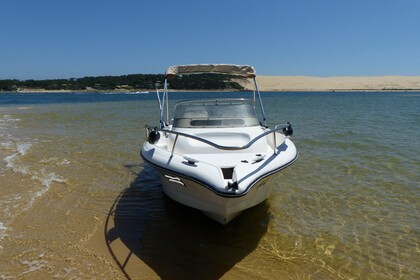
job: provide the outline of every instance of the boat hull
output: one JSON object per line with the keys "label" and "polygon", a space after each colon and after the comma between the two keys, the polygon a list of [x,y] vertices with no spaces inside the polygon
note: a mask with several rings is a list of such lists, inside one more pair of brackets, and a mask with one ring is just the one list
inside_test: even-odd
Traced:
{"label": "boat hull", "polygon": [[270,184],[266,184],[267,178],[259,182],[245,195],[238,197],[224,197],[214,193],[208,188],[204,187],[200,184],[186,178],[171,176],[173,178],[179,178],[179,182],[183,184],[173,182],[168,178],[168,174],[163,171],[161,175],[163,190],[167,196],[176,201],[187,206],[200,210],[205,214],[211,218],[222,224],[227,224],[244,210],[259,204],[267,198],[271,192],[272,188]]}
{"label": "boat hull", "polygon": [[[205,214],[222,224],[227,224],[244,210],[252,207],[266,200],[271,193],[274,184],[269,184],[268,180],[275,174],[292,164],[297,159],[298,154],[294,145],[289,139],[283,138],[281,144],[277,146],[276,153],[272,153],[260,159],[255,158],[256,154],[245,153],[191,154],[197,161],[177,153],[173,153],[164,145],[153,144],[146,142],[141,151],[141,155],[144,160],[156,167],[160,174],[164,193],[173,200],[190,207],[200,210]],[[222,166],[233,166],[230,175],[223,174]],[[281,135],[276,136],[280,140]]]}
{"label": "boat hull", "polygon": [[175,174],[167,170],[158,168],[162,183],[164,193],[172,199],[184,205],[200,210],[207,216],[213,219],[221,224],[225,225],[245,210],[259,204],[268,198],[272,191],[274,185],[268,183],[276,172],[261,178],[250,187],[248,192],[244,194],[236,196],[224,196],[214,192],[209,186],[205,186],[201,183],[183,176],[180,174]]}

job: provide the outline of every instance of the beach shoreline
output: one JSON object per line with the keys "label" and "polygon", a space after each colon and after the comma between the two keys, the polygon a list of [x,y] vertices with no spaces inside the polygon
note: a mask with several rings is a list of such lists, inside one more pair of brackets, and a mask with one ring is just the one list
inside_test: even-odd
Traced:
{"label": "beach shoreline", "polygon": [[[369,77],[365,76],[321,77],[306,76],[257,76],[257,82],[259,86],[259,90],[263,92],[407,92],[420,91],[420,76],[373,76]],[[99,90],[92,89],[82,90],[48,90],[40,88],[28,88],[14,91],[6,91],[9,93],[38,93],[42,92],[49,93],[72,93],[74,92],[81,93],[107,92],[124,93],[128,92],[133,93],[141,92],[140,93],[156,91],[149,89],[129,89]],[[217,89],[201,90],[169,89],[173,92],[212,92],[216,91],[220,92],[239,91],[243,91],[233,89],[221,90]],[[252,91],[254,85],[251,79],[246,80],[240,79],[232,79],[240,84],[247,91]]]}

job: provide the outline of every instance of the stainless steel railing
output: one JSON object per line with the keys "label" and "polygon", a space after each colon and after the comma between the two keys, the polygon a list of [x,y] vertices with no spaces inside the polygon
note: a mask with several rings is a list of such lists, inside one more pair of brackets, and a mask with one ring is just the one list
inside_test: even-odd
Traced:
{"label": "stainless steel railing", "polygon": [[290,123],[279,125],[278,125],[277,124],[274,128],[264,132],[259,135],[246,144],[242,146],[226,146],[220,145],[200,137],[193,135],[177,131],[169,130],[164,128],[152,127],[147,125],[145,126],[146,132],[146,137],[148,137],[151,131],[162,132],[169,134],[173,134],[176,135],[172,149],[171,154],[172,156],[179,136],[190,138],[201,142],[207,144],[220,150],[241,150],[246,149],[250,147],[261,138],[273,133],[274,140],[273,143],[273,150],[275,155],[276,153],[277,141],[275,133],[276,132],[292,126]]}

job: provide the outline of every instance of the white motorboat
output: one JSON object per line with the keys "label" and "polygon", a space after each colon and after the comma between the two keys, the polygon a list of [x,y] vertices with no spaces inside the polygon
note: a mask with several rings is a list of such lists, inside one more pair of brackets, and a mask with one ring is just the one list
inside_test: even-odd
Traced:
{"label": "white motorboat", "polygon": [[[248,65],[201,64],[191,65],[172,66],[167,69],[162,97],[157,91],[160,110],[160,124],[156,127],[146,126],[147,139],[141,150],[141,155],[145,161],[156,167],[161,175],[163,189],[167,196],[180,203],[201,210],[204,214],[225,225],[243,211],[266,200],[273,188],[273,184],[268,183],[268,178],[292,164],[298,158],[298,152],[290,137],[293,131],[290,123],[278,125],[271,129],[267,127],[264,109],[255,76],[255,69]],[[189,100],[176,103],[173,118],[169,117],[167,80],[177,75],[188,75],[198,73],[220,73],[245,77],[253,79],[255,87],[252,99]],[[262,117],[257,118],[257,110]]]}

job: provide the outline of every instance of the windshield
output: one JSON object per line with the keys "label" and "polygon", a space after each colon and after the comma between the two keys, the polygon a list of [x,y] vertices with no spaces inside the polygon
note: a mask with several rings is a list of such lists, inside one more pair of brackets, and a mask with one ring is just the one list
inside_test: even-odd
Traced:
{"label": "windshield", "polygon": [[186,101],[180,102],[175,105],[175,112],[173,126],[176,127],[192,128],[199,127],[236,127],[257,126],[259,123],[255,110],[253,102],[249,100],[241,99],[237,100],[218,100]]}

